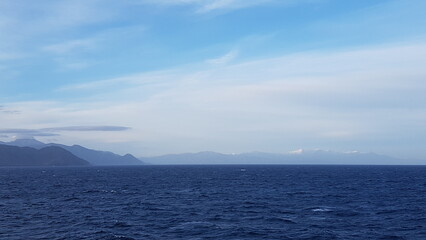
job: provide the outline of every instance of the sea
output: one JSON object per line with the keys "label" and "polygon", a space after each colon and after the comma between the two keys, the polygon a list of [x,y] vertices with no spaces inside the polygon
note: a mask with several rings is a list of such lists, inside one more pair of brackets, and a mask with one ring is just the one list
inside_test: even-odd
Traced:
{"label": "sea", "polygon": [[350,239],[426,239],[426,166],[368,166],[312,165],[205,165],[201,166],[159,166],[113,167],[25,168],[0,168],[0,240],[41,239],[103,239],[107,240],[160,239]]}

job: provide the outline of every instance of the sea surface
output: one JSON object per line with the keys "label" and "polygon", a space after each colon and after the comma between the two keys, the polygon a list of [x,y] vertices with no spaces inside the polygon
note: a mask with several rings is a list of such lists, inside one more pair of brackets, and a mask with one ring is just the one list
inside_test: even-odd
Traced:
{"label": "sea surface", "polygon": [[118,240],[147,239],[349,239],[426,239],[426,166],[343,166],[230,165],[226,166],[160,166],[114,167],[48,168],[0,168],[0,240],[43,239],[95,239]]}

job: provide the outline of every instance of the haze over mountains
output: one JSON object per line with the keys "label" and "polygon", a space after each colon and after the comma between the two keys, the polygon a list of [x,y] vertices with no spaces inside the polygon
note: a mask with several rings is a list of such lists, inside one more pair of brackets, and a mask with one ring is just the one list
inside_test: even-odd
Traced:
{"label": "haze over mountains", "polygon": [[[11,162],[10,158],[22,154],[28,157],[23,162],[29,163],[33,157],[31,154],[35,154],[38,152],[30,149],[37,150],[43,152],[50,148],[59,149],[63,150],[62,153],[67,155],[71,154],[73,156],[77,159],[82,159],[88,163],[83,165],[103,166],[122,165],[140,165],[144,163],[142,162],[130,154],[127,154],[123,156],[110,152],[106,151],[99,151],[90,149],[77,145],[69,146],[60,144],[52,143],[45,144],[45,143],[38,141],[34,139],[18,139],[11,142],[0,142],[0,145],[5,146],[13,146],[16,147],[8,151],[14,151],[15,153],[2,154],[0,151],[0,165],[3,165],[3,162],[7,165],[3,166],[10,166],[5,163]],[[46,163],[42,165],[48,165],[49,159],[45,158]],[[30,166],[35,165],[39,165],[41,164],[25,164]],[[72,165],[82,165],[77,162]],[[24,166],[20,164],[16,166]]]}
{"label": "haze over mountains", "polygon": [[364,153],[355,151],[349,152],[340,152],[320,150],[298,150],[282,154],[259,152],[253,152],[237,154],[225,154],[209,151],[194,153],[170,154],[159,156],[137,158],[130,154],[123,155],[123,156],[107,151],[100,151],[86,148],[79,145],[70,146],[53,143],[45,143],[32,139],[18,139],[11,142],[0,142],[0,166],[70,166],[83,165],[106,166],[154,164],[163,165],[170,164],[174,165],[181,164],[360,164],[364,165],[391,164],[425,164],[419,160],[405,160],[377,154],[373,153]]}
{"label": "haze over mountains", "polygon": [[283,154],[255,152],[236,154],[224,154],[213,152],[186,153],[182,154],[174,154],[152,157],[140,158],[143,162],[154,164],[359,164],[363,165],[378,164],[422,164],[422,161],[410,160],[404,160],[374,153],[364,153],[355,151],[351,152],[339,152],[320,150],[304,150],[300,149],[298,150]]}

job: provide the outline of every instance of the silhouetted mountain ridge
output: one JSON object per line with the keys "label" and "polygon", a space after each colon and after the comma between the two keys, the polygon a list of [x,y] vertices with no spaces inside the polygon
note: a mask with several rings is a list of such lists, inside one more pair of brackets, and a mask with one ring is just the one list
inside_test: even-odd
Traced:
{"label": "silhouetted mountain ridge", "polygon": [[79,158],[83,159],[89,162],[90,164],[99,166],[120,165],[140,165],[144,163],[130,154],[127,154],[123,156],[107,151],[100,151],[86,148],[82,146],[78,145],[67,146],[67,145],[52,143],[48,143],[46,144],[35,139],[18,139],[11,142],[6,142],[2,144],[13,146],[26,147],[31,147],[36,149],[40,149],[51,146],[58,147],[64,149],[68,151]]}
{"label": "silhouetted mountain ridge", "polygon": [[46,145],[46,144],[37,140],[33,138],[29,138],[31,139],[17,139],[13,141],[9,142],[4,142],[2,143],[0,142],[2,144],[14,146],[23,147],[30,147],[38,149],[40,149],[47,146]]}
{"label": "silhouetted mountain ridge", "polygon": [[107,151],[102,151],[94,150],[83,147],[79,145],[66,146],[66,145],[50,143],[48,145],[61,147],[69,151],[75,155],[81,158],[85,159],[91,163],[91,164],[100,166],[103,165],[141,165],[144,163],[130,154],[127,154],[123,156]]}
{"label": "silhouetted mountain ridge", "polygon": [[85,166],[90,165],[90,163],[74,155],[68,151],[60,147],[50,146],[39,149],[28,147],[23,147],[0,144],[0,166]]}

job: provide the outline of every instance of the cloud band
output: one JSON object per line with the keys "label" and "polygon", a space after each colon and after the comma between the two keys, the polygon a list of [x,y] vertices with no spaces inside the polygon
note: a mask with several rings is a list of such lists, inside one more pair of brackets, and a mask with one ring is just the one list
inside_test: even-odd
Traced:
{"label": "cloud band", "polygon": [[38,129],[0,129],[0,134],[4,135],[7,134],[12,134],[21,136],[25,137],[46,136],[59,136],[58,132],[62,132],[69,131],[78,132],[103,131],[107,132],[114,131],[125,131],[130,129],[129,127],[117,126],[67,126],[65,127],[46,128]]}

